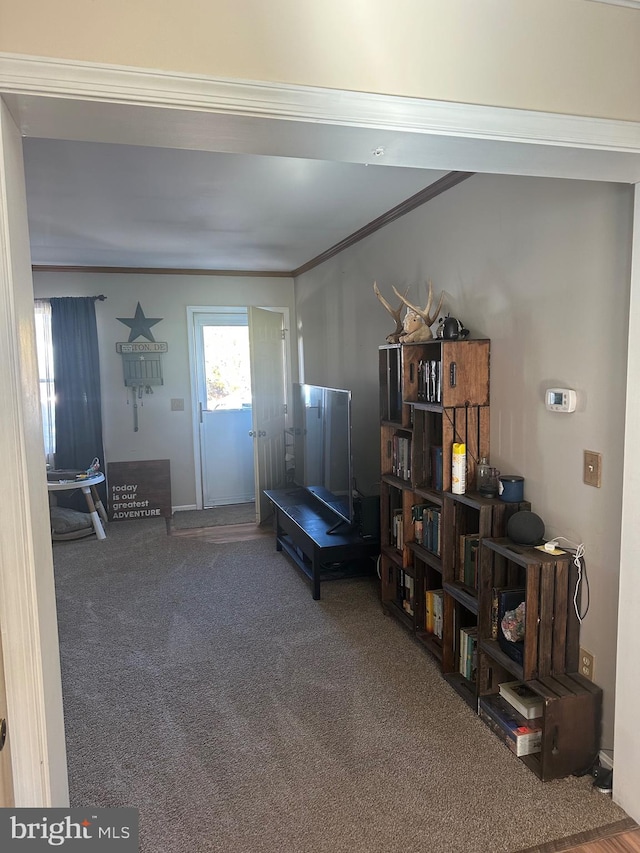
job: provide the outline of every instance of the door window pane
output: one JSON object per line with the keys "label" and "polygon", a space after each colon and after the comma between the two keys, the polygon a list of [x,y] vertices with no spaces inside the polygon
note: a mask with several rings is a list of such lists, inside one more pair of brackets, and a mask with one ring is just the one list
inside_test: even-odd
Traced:
{"label": "door window pane", "polygon": [[221,409],[235,409],[250,408],[252,403],[251,390],[248,326],[235,326],[203,326],[203,332],[207,404],[208,410]]}

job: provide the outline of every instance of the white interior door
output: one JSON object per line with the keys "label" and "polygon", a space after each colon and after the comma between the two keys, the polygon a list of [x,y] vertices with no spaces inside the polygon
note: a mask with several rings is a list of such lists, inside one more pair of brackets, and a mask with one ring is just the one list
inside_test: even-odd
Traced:
{"label": "white interior door", "polygon": [[6,730],[3,736],[2,726],[6,727],[8,714],[2,652],[2,640],[0,634],[0,808],[5,808],[14,806],[13,786],[11,765],[10,746]]}
{"label": "white interior door", "polygon": [[279,312],[249,307],[249,334],[251,358],[251,377],[253,408],[253,427],[255,446],[255,487],[257,518],[258,524],[270,515],[270,502],[264,497],[264,489],[284,488],[285,484],[285,432],[286,420],[284,315]]}
{"label": "white interior door", "polygon": [[202,503],[204,508],[255,501],[254,467],[254,444],[252,436],[252,411],[248,317],[246,308],[228,308],[194,315],[198,409],[202,491]]}

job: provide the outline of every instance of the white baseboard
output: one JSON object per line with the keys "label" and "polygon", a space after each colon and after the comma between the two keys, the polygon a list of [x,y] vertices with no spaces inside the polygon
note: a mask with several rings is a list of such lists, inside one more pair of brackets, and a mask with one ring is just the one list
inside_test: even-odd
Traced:
{"label": "white baseboard", "polygon": [[605,751],[601,750],[599,754],[599,759],[601,766],[609,770],[613,770],[613,757],[607,754]]}
{"label": "white baseboard", "polygon": [[198,509],[196,505],[184,505],[182,506],[172,506],[172,513],[184,511],[194,510]]}

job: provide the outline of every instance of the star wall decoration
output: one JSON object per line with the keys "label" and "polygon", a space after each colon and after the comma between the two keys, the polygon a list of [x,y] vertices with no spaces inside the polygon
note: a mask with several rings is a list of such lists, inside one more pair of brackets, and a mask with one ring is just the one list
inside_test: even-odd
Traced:
{"label": "star wall decoration", "polygon": [[134,318],[116,318],[131,329],[129,336],[128,341],[130,343],[134,341],[139,337],[143,337],[152,342],[156,342],[150,327],[160,322],[163,318],[146,318],[139,302],[138,301],[135,313]]}

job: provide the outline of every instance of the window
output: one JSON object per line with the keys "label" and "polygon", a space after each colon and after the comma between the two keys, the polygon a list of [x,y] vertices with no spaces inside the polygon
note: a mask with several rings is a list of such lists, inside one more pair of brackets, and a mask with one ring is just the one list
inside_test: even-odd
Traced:
{"label": "window", "polygon": [[44,446],[47,464],[54,467],[55,441],[55,393],[53,363],[53,352],[51,332],[51,307],[48,300],[35,300],[35,322],[40,394],[44,441]]}

